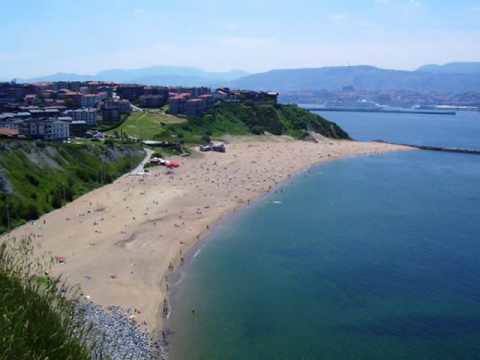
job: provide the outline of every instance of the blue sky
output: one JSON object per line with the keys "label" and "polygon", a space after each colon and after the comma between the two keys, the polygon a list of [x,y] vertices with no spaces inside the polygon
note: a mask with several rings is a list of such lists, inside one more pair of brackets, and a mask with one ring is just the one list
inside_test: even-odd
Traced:
{"label": "blue sky", "polygon": [[244,0],[240,1],[192,0],[1,0],[0,15],[0,79],[36,76],[59,72],[94,73],[100,70],[114,68],[131,68],[155,65],[182,65],[199,67],[210,70],[242,69],[253,72],[277,68],[314,67],[330,65],[367,64],[400,69],[412,69],[422,64],[480,60],[480,2],[472,0],[298,0],[294,1],[274,0]]}

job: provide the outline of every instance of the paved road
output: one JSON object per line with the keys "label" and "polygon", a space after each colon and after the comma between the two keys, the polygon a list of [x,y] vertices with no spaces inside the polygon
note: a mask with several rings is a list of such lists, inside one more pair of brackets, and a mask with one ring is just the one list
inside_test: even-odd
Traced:
{"label": "paved road", "polygon": [[139,112],[143,112],[145,111],[141,108],[132,104],[131,103],[131,107],[133,111]]}
{"label": "paved road", "polygon": [[145,158],[135,169],[131,171],[129,175],[134,176],[138,176],[145,175],[145,172],[144,167],[150,160],[153,154],[153,151],[149,149],[144,149],[146,153],[146,157]]}

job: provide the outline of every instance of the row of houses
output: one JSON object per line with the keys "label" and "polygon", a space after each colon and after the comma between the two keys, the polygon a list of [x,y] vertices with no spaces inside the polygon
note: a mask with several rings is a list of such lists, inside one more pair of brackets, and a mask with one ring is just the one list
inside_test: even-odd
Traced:
{"label": "row of houses", "polygon": [[51,118],[49,119],[32,119],[23,121],[20,125],[18,130],[19,134],[31,139],[42,139],[52,141],[65,140],[70,138],[70,122],[59,119]]}
{"label": "row of houses", "polygon": [[89,108],[87,109],[81,109],[60,111],[59,109],[32,109],[28,111],[24,111],[13,113],[0,113],[0,123],[5,125],[6,123],[13,122],[20,120],[34,119],[57,118],[63,117],[66,118],[70,118],[74,121],[85,121],[88,125],[93,127],[97,125],[98,114],[96,109]]}
{"label": "row of houses", "polygon": [[68,139],[72,136],[72,131],[77,134],[81,134],[88,129],[85,122],[75,122],[71,120],[68,121],[62,118],[31,119],[22,120],[0,121],[0,135],[11,138],[18,137],[29,139],[39,139],[53,141],[59,141]]}
{"label": "row of houses", "polygon": [[65,117],[69,117],[74,121],[84,121],[88,126],[93,127],[97,125],[98,114],[96,109],[94,108],[86,108],[84,109],[68,110],[64,112]]}
{"label": "row of houses", "polygon": [[16,131],[18,136],[31,139],[58,140],[65,140],[71,137],[82,137],[90,129],[96,126],[97,122],[97,113],[96,109],[78,109],[74,110],[67,110],[61,113],[57,112],[53,113],[45,112],[40,117],[37,112],[32,112],[4,113],[0,114],[0,129],[8,129]]}
{"label": "row of houses", "polygon": [[206,87],[197,87],[193,88],[132,85],[97,82],[54,82],[56,83],[33,84],[0,83],[0,128],[18,131],[19,135],[29,138],[41,138],[49,140],[63,140],[73,136],[82,136],[87,130],[96,126],[99,119],[110,124],[118,122],[132,111],[132,103],[143,108],[160,108],[168,104],[170,113],[190,117],[199,117],[206,113],[218,102],[241,102],[259,104],[267,103],[276,105],[278,97],[277,93],[232,90],[228,88],[221,88],[214,91]]}
{"label": "row of houses", "polygon": [[128,100],[131,102],[136,103],[141,99],[145,100],[146,98],[155,99],[159,100],[162,99],[166,102],[168,98],[169,91],[169,87],[154,86],[150,86],[134,84],[120,84],[115,89],[116,93],[120,98]]}
{"label": "row of houses", "polygon": [[71,137],[80,136],[85,136],[89,130],[97,126],[97,122],[102,119],[111,123],[119,122],[123,115],[131,113],[131,104],[129,100],[118,97],[115,93],[116,84],[100,82],[64,82],[29,84],[19,84],[13,83],[0,83],[0,129],[10,137],[14,134],[23,138],[51,140],[65,140]]}
{"label": "row of houses", "polygon": [[90,125],[97,121],[94,111],[103,116],[110,122],[120,121],[122,115],[131,112],[130,102],[115,95],[117,84],[98,82],[59,82],[51,83],[19,84],[13,83],[0,83],[0,113],[24,112],[29,113],[28,117],[39,118],[45,118],[58,117],[67,110],[75,111],[71,115],[75,121],[86,121]]}
{"label": "row of houses", "polygon": [[151,86],[132,84],[120,84],[115,89],[116,93],[120,98],[125,99],[142,107],[149,108],[160,108],[167,104],[170,98],[180,94],[188,93],[194,98],[209,94],[211,93],[211,89],[206,87],[193,87],[189,88],[185,87],[173,87]]}
{"label": "row of houses", "polygon": [[93,94],[84,94],[77,92],[73,92],[67,89],[62,89],[57,91],[49,90],[45,90],[36,94],[27,94],[22,98],[5,96],[5,91],[0,93],[0,105],[5,107],[14,106],[17,104],[23,104],[26,106],[49,107],[64,107],[72,109],[79,108],[93,108],[97,107],[99,103],[108,97],[108,93],[105,92]]}
{"label": "row of houses", "polygon": [[178,115],[183,115],[191,117],[198,117],[202,115],[210,109],[214,104],[214,97],[210,94],[205,94],[198,97],[194,97],[191,93],[181,93],[177,94],[173,94],[169,99],[169,110],[171,114]]}
{"label": "row of houses", "polygon": [[61,117],[57,118],[44,118],[38,119],[16,120],[10,122],[0,121],[0,137],[13,138],[33,139],[34,140],[38,139],[50,141],[63,141],[75,137],[87,137],[99,139],[103,138],[103,134],[94,130],[84,121],[77,121],[67,117]]}
{"label": "row of houses", "polygon": [[277,104],[279,93],[266,92],[242,91],[231,90],[228,88],[220,88],[213,92],[209,87],[194,87],[190,88],[182,87],[168,87],[133,85],[119,85],[116,89],[116,93],[120,98],[128,100],[143,108],[160,108],[168,104],[170,113],[177,115],[184,115],[190,117],[198,117],[210,110],[217,101],[232,102],[271,103]]}
{"label": "row of houses", "polygon": [[218,101],[227,102],[239,102],[261,104],[277,104],[278,100],[278,93],[268,92],[242,91],[233,91],[227,88],[216,89],[215,93],[207,92],[200,92],[200,94],[186,91],[182,93],[170,93],[169,101],[170,113],[177,115],[183,115],[191,117],[199,117],[210,110]]}
{"label": "row of houses", "polygon": [[239,102],[259,104],[278,104],[278,99],[279,93],[275,92],[271,92],[239,90],[232,90],[228,88],[220,88],[215,91],[214,97],[219,100],[226,102]]}

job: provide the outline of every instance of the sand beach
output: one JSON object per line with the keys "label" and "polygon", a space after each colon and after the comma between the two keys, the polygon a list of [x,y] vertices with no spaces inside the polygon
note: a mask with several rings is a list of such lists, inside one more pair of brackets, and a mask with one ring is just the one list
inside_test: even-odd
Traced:
{"label": "sand beach", "polygon": [[184,258],[191,248],[199,242],[211,227],[227,215],[271,191],[294,175],[320,163],[352,156],[374,155],[387,152],[411,150],[406,147],[377,143],[324,140],[318,143],[297,141],[284,137],[259,137],[233,138],[228,141],[226,153],[195,153],[187,158],[179,158],[181,167],[172,171],[162,167],[154,168],[144,175],[126,175],[111,184],[91,192],[60,209],[46,215],[37,221],[21,227],[5,236],[19,238],[30,236],[38,250],[65,259],[53,268],[54,275],[61,274],[69,283],[79,285],[83,295],[88,299],[107,308],[111,305],[135,309],[135,318],[152,332],[162,327],[164,320],[163,312],[169,310],[167,275],[182,265]]}

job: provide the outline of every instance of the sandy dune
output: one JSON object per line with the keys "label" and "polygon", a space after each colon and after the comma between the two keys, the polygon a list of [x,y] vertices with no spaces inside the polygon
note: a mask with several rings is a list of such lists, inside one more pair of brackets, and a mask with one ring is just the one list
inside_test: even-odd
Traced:
{"label": "sandy dune", "polygon": [[183,255],[197,242],[210,226],[218,221],[227,213],[270,191],[278,184],[292,175],[317,163],[354,155],[369,155],[392,151],[402,151],[408,148],[384,144],[341,141],[327,141],[316,143],[295,141],[284,138],[265,137],[237,139],[227,146],[227,154],[214,153],[196,154],[190,158],[180,159],[182,166],[172,174],[167,174],[166,168],[157,168],[144,176],[125,176],[114,183],[85,195],[63,208],[46,215],[36,222],[17,229],[8,236],[18,237],[33,235],[34,242],[54,256],[65,256],[65,263],[56,265],[53,272],[63,274],[71,283],[80,285],[84,295],[97,303],[105,306],[114,305],[139,309],[137,320],[147,325],[151,331],[162,326],[162,313],[164,301],[167,297],[167,285],[164,277],[171,269],[181,266]]}

